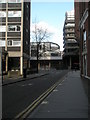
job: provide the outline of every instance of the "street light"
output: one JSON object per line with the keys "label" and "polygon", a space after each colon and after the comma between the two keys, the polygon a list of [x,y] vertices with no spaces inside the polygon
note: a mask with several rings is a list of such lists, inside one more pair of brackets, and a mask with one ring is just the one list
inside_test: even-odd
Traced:
{"label": "street light", "polygon": [[2,80],[2,84],[3,82],[3,75],[2,66],[3,68],[2,63],[2,48],[0,46],[0,75],[1,79],[0,84]]}
{"label": "street light", "polygon": [[0,46],[0,119],[2,119],[2,48]]}

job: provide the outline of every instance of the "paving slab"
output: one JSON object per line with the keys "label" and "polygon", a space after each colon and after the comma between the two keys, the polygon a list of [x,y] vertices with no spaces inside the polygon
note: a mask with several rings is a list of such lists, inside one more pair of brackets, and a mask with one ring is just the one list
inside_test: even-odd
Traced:
{"label": "paving slab", "polygon": [[[83,81],[80,76],[80,72],[78,71],[69,71],[67,75],[63,80],[62,84],[59,84],[47,98],[27,117],[30,118],[88,118],[88,97],[85,90],[83,83]],[[88,87],[88,83],[86,86]]]}

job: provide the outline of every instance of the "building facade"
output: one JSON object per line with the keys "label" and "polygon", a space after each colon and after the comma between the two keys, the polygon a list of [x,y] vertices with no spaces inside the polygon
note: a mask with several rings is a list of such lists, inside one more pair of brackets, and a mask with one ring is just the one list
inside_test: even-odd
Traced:
{"label": "building facade", "polygon": [[22,74],[23,76],[23,67],[28,68],[30,63],[29,64],[30,54],[30,1],[28,0],[28,2],[24,2],[23,0],[0,0],[0,20],[1,18],[0,27],[0,42],[2,49],[3,52],[4,50],[3,67],[3,71],[7,73],[9,71],[19,71],[21,76]]}
{"label": "building facade", "polygon": [[[76,11],[77,7],[76,3],[77,5],[78,3],[79,8],[79,12],[76,12],[75,13],[76,18],[75,19],[78,25],[77,27],[76,25],[76,29],[79,29],[79,36],[76,31],[76,35],[79,39],[80,47],[80,66],[81,76],[83,76],[89,79],[90,79],[90,22],[89,24],[90,20],[90,2],[74,2],[75,6],[75,11]],[[77,18],[79,15],[79,19],[77,22]]]}
{"label": "building facade", "polygon": [[64,67],[71,69],[74,69],[75,67],[79,68],[79,48],[78,43],[75,37],[75,21],[74,10],[66,12],[65,16],[65,20],[63,30],[63,37],[64,43],[63,41],[64,45],[64,52],[63,59]]}
{"label": "building facade", "polygon": [[[60,46],[58,44],[51,42],[41,42],[39,46],[39,53],[38,60],[39,58],[38,63],[38,69],[41,70],[49,70],[53,68],[56,69],[61,69],[62,65],[61,67],[62,59],[62,53],[60,51]],[[30,51],[31,49],[30,56],[30,61],[32,70],[34,68],[36,68],[36,65],[37,61],[36,63],[37,59],[37,43],[35,42],[31,42],[31,47]]]}

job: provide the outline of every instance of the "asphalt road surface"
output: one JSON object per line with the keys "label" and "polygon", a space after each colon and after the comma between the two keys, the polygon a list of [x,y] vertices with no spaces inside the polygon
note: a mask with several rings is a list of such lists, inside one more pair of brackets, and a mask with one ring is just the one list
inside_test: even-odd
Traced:
{"label": "asphalt road surface", "polygon": [[47,75],[33,79],[29,79],[25,81],[23,81],[16,83],[4,86],[3,85],[2,92],[2,105],[3,119],[6,118],[10,118],[12,119],[20,113],[26,108],[34,101],[42,94],[53,85],[58,81],[64,76],[65,76],[65,73],[66,75],[68,71],[66,70],[54,70],[52,71]]}

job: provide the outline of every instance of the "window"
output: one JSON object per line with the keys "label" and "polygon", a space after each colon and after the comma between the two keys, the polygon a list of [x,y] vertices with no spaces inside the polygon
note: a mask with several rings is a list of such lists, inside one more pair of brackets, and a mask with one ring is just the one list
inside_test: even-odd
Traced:
{"label": "window", "polygon": [[27,4],[27,10],[29,8]]}
{"label": "window", "polygon": [[17,26],[17,31],[21,31],[21,26]]}
{"label": "window", "polygon": [[58,53],[51,53],[51,56],[58,56]]}
{"label": "window", "polygon": [[0,40],[0,47],[5,47],[5,40]]}
{"label": "window", "polygon": [[86,30],[84,33],[84,41],[86,41]]}
{"label": "window", "polygon": [[0,0],[0,3],[6,3],[6,0]]}
{"label": "window", "polygon": [[8,31],[21,31],[21,26],[19,25],[9,25],[8,27]]}
{"label": "window", "polygon": [[26,18],[27,22],[29,19],[27,16]]}
{"label": "window", "polygon": [[8,26],[8,31],[15,31],[15,27],[13,26]]}
{"label": "window", "polygon": [[28,29],[26,29],[27,34],[28,33]]}
{"label": "window", "polygon": [[12,46],[12,40],[8,40],[8,46]]}
{"label": "window", "polygon": [[20,3],[22,1],[20,0],[8,0],[9,3]]}
{"label": "window", "polygon": [[0,26],[0,32],[6,32],[6,26]]}
{"label": "window", "polygon": [[67,34],[67,38],[68,37],[71,35]]}
{"label": "window", "polygon": [[0,17],[6,17],[6,12],[2,11],[0,11]]}
{"label": "window", "polygon": [[8,17],[21,17],[21,11],[8,11]]}
{"label": "window", "polygon": [[21,46],[21,41],[13,41],[13,46]]}
{"label": "window", "polygon": [[83,50],[87,49],[86,48],[86,31],[84,31],[83,36]]}
{"label": "window", "polygon": [[19,41],[9,40],[8,41],[8,46],[18,47],[21,46],[21,41],[17,40]]}
{"label": "window", "polygon": [[26,45],[28,45],[28,41],[26,41]]}

